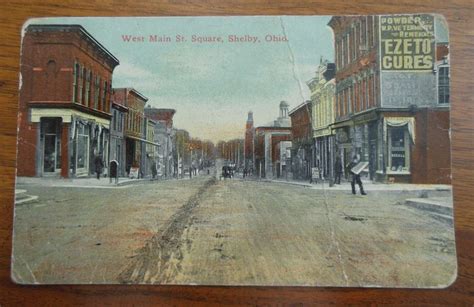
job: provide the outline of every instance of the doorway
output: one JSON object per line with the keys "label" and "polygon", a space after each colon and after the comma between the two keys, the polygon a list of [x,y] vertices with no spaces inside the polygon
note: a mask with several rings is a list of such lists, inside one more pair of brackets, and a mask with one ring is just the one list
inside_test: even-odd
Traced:
{"label": "doorway", "polygon": [[42,169],[43,175],[52,175],[60,172],[61,168],[61,130],[60,132],[61,118],[42,118],[41,121],[42,143],[43,144],[42,159]]}

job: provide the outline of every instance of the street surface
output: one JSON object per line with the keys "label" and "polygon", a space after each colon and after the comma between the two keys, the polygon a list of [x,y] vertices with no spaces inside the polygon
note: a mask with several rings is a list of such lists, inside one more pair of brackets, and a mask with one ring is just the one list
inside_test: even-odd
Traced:
{"label": "street surface", "polygon": [[403,205],[405,199],[418,196],[416,191],[375,191],[366,196],[353,195],[348,191],[315,190],[287,184],[245,180],[239,178],[220,180],[219,176],[203,175],[191,179],[159,181],[114,189],[57,187],[47,188],[31,185],[18,187],[39,196],[38,201],[16,206],[15,220],[13,278],[20,283],[144,283],[171,284],[242,285],[310,285],[333,286],[439,287],[449,285],[456,277],[456,261],[453,226],[431,218],[429,214]]}

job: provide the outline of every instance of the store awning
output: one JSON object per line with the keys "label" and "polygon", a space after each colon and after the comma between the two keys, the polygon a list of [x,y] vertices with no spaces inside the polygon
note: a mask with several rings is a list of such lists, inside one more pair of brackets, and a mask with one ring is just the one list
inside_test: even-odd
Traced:
{"label": "store awning", "polygon": [[161,146],[161,144],[152,142],[148,140],[132,136],[126,136],[126,138],[134,139],[135,140],[146,143],[147,144],[153,145],[159,147],[157,146]]}

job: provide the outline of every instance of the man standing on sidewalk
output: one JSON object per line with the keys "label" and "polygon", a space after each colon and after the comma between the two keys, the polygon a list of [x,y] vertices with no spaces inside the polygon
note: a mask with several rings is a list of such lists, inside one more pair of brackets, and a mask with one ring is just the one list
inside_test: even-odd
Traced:
{"label": "man standing on sidewalk", "polygon": [[357,155],[354,155],[352,162],[350,163],[348,167],[350,172],[352,175],[351,188],[352,186],[352,194],[356,194],[355,184],[357,183],[359,186],[360,191],[361,195],[366,195],[366,194],[363,188],[362,182],[360,176],[360,172],[355,173],[353,170],[353,169],[360,161]]}
{"label": "man standing on sidewalk", "polygon": [[94,162],[95,169],[96,175],[98,180],[100,180],[100,175],[104,166],[103,160],[102,159],[102,155],[100,154],[98,155],[96,155]]}
{"label": "man standing on sidewalk", "polygon": [[335,173],[335,184],[340,184],[341,180],[341,177],[343,172],[343,168],[341,160],[342,159],[338,156],[336,159],[334,171]]}

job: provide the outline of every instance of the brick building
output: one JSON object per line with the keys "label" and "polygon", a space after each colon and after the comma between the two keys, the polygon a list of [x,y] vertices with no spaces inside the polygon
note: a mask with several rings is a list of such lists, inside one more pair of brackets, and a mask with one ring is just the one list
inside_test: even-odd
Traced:
{"label": "brick building", "polygon": [[255,129],[255,174],[262,178],[272,178],[277,177],[280,167],[275,150],[278,143],[283,140],[291,140],[291,127],[260,126]]}
{"label": "brick building", "polygon": [[335,42],[336,78],[335,130],[337,154],[346,165],[354,155],[360,156],[361,160],[370,162],[367,170],[371,180],[422,183],[450,183],[449,90],[449,57],[445,23],[437,16],[421,14],[415,15],[364,16],[333,17],[328,24],[334,31]]}
{"label": "brick building", "polygon": [[281,171],[281,161],[275,160],[280,158],[280,156],[276,154],[277,147],[276,147],[279,142],[291,139],[291,124],[288,111],[289,104],[282,100],[279,105],[279,115],[276,120],[271,122],[266,125],[255,128],[254,139],[253,143],[254,147],[253,154],[255,163],[254,166],[255,175],[264,178],[273,178],[278,176]]}
{"label": "brick building", "polygon": [[118,176],[126,176],[126,166],[125,159],[126,155],[125,148],[125,139],[124,135],[125,123],[125,118],[128,108],[124,105],[124,101],[115,100],[114,93],[112,95],[112,116],[110,128],[110,142],[109,159],[110,161],[115,160],[118,164]]}
{"label": "brick building", "polygon": [[109,133],[111,114],[111,106],[110,99],[113,70],[120,62],[80,25],[30,25],[26,28],[23,40],[21,70],[22,84],[19,107],[18,156],[18,176],[60,176],[65,178],[73,176],[86,176],[94,173],[94,161],[96,156],[101,156],[107,166],[108,161]]}
{"label": "brick building", "polygon": [[289,115],[291,119],[291,129],[292,151],[291,155],[292,159],[292,171],[294,179],[310,179],[311,175],[311,169],[314,165],[313,153],[314,149],[313,142],[312,111],[312,101],[306,101],[290,111]]}
{"label": "brick building", "polygon": [[244,159],[245,163],[244,167],[251,170],[254,169],[255,160],[254,153],[254,137],[255,131],[253,119],[253,112],[249,110],[245,128],[244,149]]}
{"label": "brick building", "polygon": [[291,150],[292,144],[291,140],[292,138],[291,133],[280,133],[272,134],[271,141],[272,148],[271,146],[272,159],[274,167],[273,176],[277,178],[283,177],[289,179],[291,172]]}
{"label": "brick building", "polygon": [[133,176],[143,176],[148,169],[144,157],[146,153],[146,144],[150,142],[146,140],[147,122],[144,113],[145,105],[148,99],[135,89],[131,88],[114,88],[114,101],[127,107],[128,111],[125,115],[124,137],[125,139],[125,170],[129,176],[132,166],[134,170],[138,169],[138,173]]}

